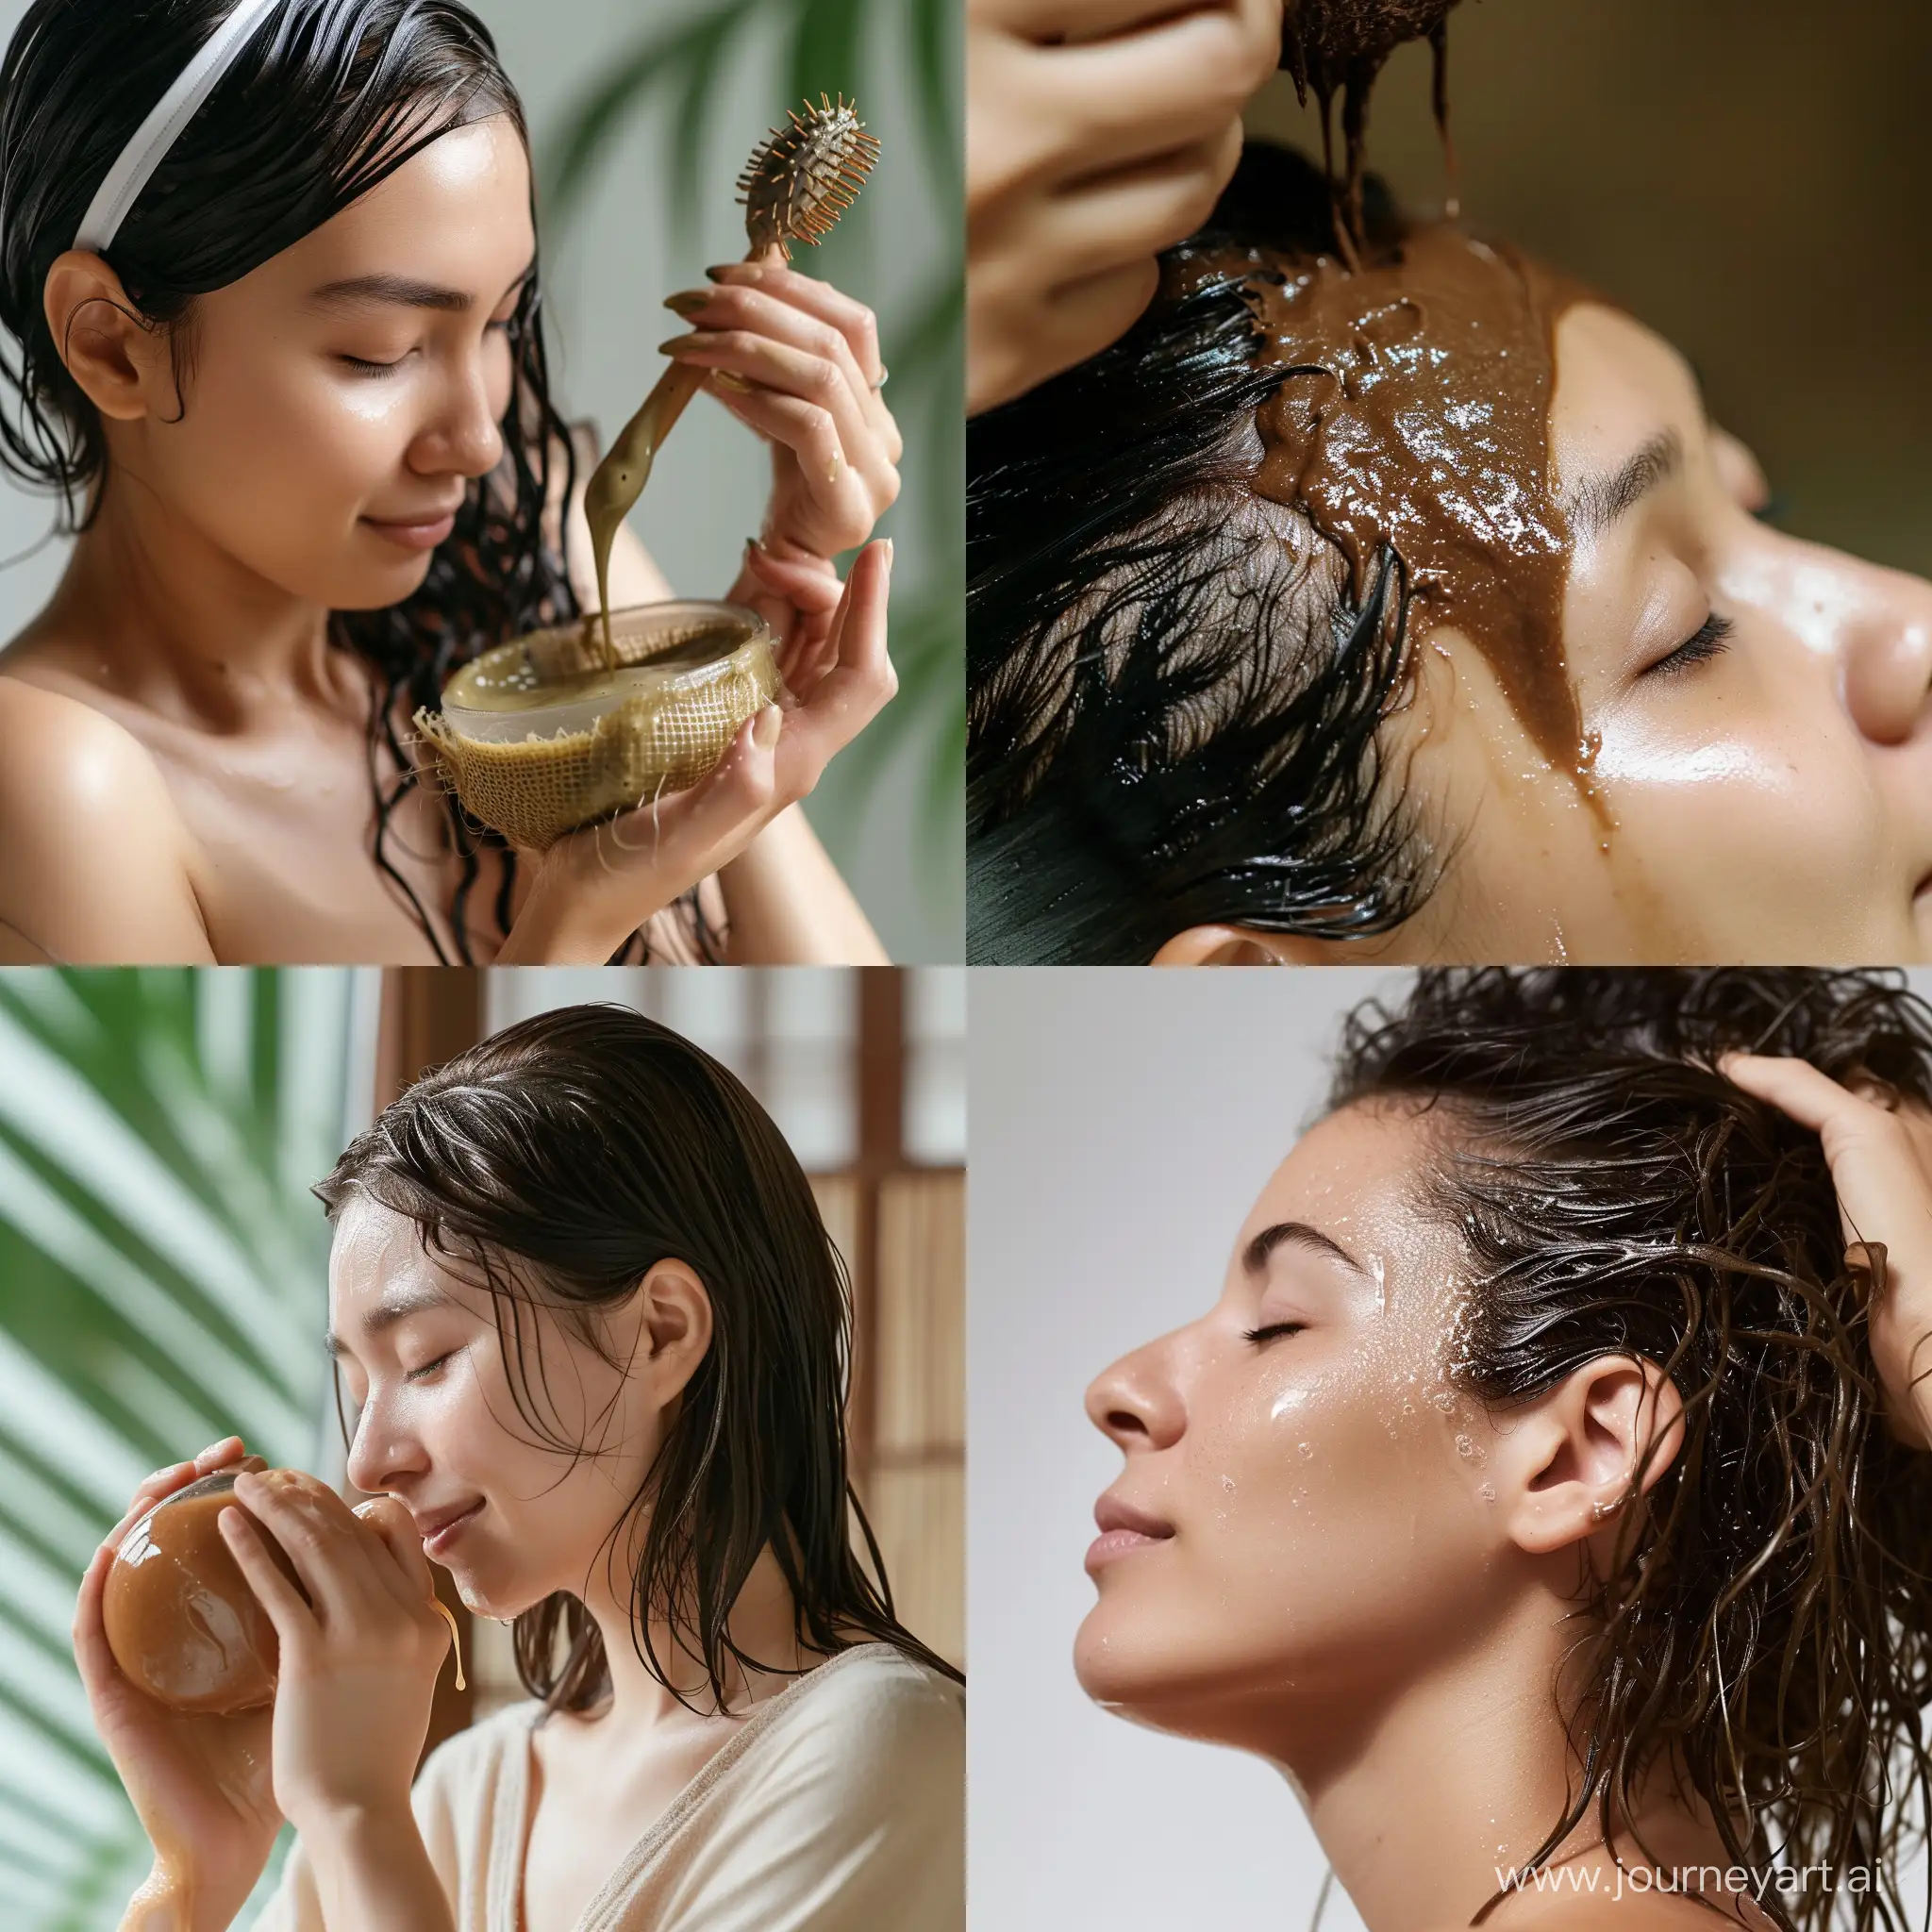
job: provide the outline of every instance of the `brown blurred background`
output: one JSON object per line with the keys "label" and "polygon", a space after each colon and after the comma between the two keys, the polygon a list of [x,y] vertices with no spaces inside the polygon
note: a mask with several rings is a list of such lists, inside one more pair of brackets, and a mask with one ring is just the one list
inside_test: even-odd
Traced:
{"label": "brown blurred background", "polygon": [[[1932,6],[1901,0],[1464,0],[1449,20],[1451,95],[1465,223],[1510,239],[1590,281],[1684,350],[1700,373],[1713,416],[1751,444],[1769,473],[1787,529],[1932,576],[1932,371],[1924,347],[1932,298],[1932,237],[1924,201],[1932,175]],[[1398,53],[1374,93],[1369,156],[1407,206],[1434,211],[1445,196],[1441,155],[1428,109],[1429,52],[1417,45]],[[1250,108],[1249,128],[1320,155],[1319,127],[1283,74]]]}

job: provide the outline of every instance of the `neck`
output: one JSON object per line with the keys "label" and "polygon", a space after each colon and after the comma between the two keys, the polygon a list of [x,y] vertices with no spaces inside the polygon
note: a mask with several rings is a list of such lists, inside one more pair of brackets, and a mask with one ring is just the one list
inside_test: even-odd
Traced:
{"label": "neck", "polygon": [[[1581,1770],[1557,1716],[1553,1690],[1574,1633],[1561,1621],[1570,1605],[1540,1591],[1523,1599],[1454,1656],[1437,1658],[1386,1698],[1355,1696],[1283,1714],[1281,1747],[1268,1753],[1296,1786],[1336,1875],[1371,1932],[1410,1932],[1424,1924],[1468,1924],[1513,1873],[1528,1863],[1581,1787]],[[1618,1819],[1614,1852],[1625,1865],[1684,1874],[1683,1887],[1696,1888],[1695,1868],[1734,1864],[1709,1815],[1685,1808],[1661,1768],[1640,1791],[1633,1824]],[[1594,1802],[1586,1817],[1541,1864],[1571,1887],[1617,1897],[1615,1866]],[[1711,1901],[1740,1917],[1741,1901],[1720,1891]],[[1506,1929],[1514,1916],[1507,1901],[1497,1906],[1491,1921]]]}
{"label": "neck", "polygon": [[671,1680],[669,1686],[653,1675],[638,1654],[629,1601],[607,1586],[586,1593],[585,1601],[602,1637],[612,1685],[608,1713],[621,1719],[616,1729],[628,1730],[631,1725],[690,1721],[693,1705],[703,1717],[741,1716],[794,1681],[797,1673],[824,1659],[800,1649],[793,1629],[793,1597],[770,1549],[761,1552],[733,1607],[727,1626],[732,1640],[745,1654],[771,1669],[749,1671],[727,1657],[724,1675],[725,1701],[722,1714],[694,1643],[687,1637],[681,1645],[667,1624],[654,1624],[651,1634],[659,1663]]}
{"label": "neck", "polygon": [[45,636],[85,639],[84,656],[75,667],[84,678],[153,711],[214,729],[243,729],[257,715],[296,705],[341,700],[343,670],[327,645],[328,610],[269,581],[218,545],[125,468],[118,470],[91,526],[79,536],[53,601],[33,628]]}

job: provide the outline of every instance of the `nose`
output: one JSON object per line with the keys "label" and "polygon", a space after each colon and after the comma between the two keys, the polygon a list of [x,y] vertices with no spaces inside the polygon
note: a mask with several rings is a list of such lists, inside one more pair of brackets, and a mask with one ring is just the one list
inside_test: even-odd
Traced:
{"label": "nose", "polygon": [[1121,1358],[1096,1377],[1086,1392],[1086,1409],[1091,1421],[1125,1453],[1170,1447],[1186,1429],[1186,1408],[1174,1374],[1174,1338],[1165,1338]]}
{"label": "nose", "polygon": [[455,474],[469,477],[485,476],[496,468],[505,451],[500,418],[508,404],[497,408],[490,377],[480,358],[473,358],[453,374],[436,419],[418,440],[411,453],[411,465],[420,474],[432,475]]}
{"label": "nose", "polygon": [[1846,708],[1861,735],[1877,744],[1904,744],[1925,726],[1928,692],[1932,692],[1932,585],[1896,572],[1860,568],[1858,594],[1842,629],[1843,692]]}
{"label": "nose", "polygon": [[401,1424],[393,1410],[378,1391],[374,1391],[357,1417],[345,1465],[345,1474],[357,1489],[372,1493],[404,1488],[409,1478],[425,1474],[427,1458],[418,1439]]}

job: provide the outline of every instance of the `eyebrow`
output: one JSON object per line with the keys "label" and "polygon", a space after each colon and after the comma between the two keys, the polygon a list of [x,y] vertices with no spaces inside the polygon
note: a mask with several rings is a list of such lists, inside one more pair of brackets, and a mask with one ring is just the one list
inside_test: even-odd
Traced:
{"label": "eyebrow", "polygon": [[1338,1259],[1357,1273],[1365,1273],[1360,1264],[1347,1250],[1326,1234],[1307,1224],[1291,1221],[1275,1224],[1260,1231],[1247,1244],[1241,1258],[1243,1271],[1251,1275],[1262,1274],[1274,1250],[1285,1245],[1297,1246],[1329,1258]]}
{"label": "eyebrow", "polygon": [[[366,1336],[377,1335],[412,1315],[457,1305],[455,1298],[440,1291],[424,1289],[386,1296],[373,1307],[362,1319],[361,1327]],[[332,1331],[325,1338],[325,1347],[331,1357],[339,1358],[348,1352],[348,1345]]]}
{"label": "eyebrow", "polygon": [[1584,537],[1599,534],[1636,506],[1647,494],[1681,471],[1686,456],[1681,436],[1674,428],[1664,430],[1643,444],[1618,471],[1587,476],[1575,491],[1567,508],[1574,535]]}
{"label": "eyebrow", "polygon": [[[450,313],[467,313],[475,307],[475,297],[463,291],[398,275],[376,274],[333,281],[315,290],[309,299],[315,306],[327,308],[342,308],[370,304],[390,304]],[[512,284],[507,294],[519,292],[536,272],[534,260]]]}

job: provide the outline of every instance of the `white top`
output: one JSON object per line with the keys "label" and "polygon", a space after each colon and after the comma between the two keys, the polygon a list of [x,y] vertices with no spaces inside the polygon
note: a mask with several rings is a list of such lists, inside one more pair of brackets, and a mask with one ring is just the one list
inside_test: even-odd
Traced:
{"label": "white top", "polygon": [[[964,1693],[957,1684],[883,1643],[866,1643],[837,1655],[757,1708],[629,1852],[583,1912],[578,1932],[964,1932]],[[520,1932],[522,1868],[529,1824],[530,1731],[541,1706],[524,1700],[442,1743],[422,1768],[411,1805],[459,1932]],[[298,1841],[256,1932],[325,1932],[312,1875]]]}

